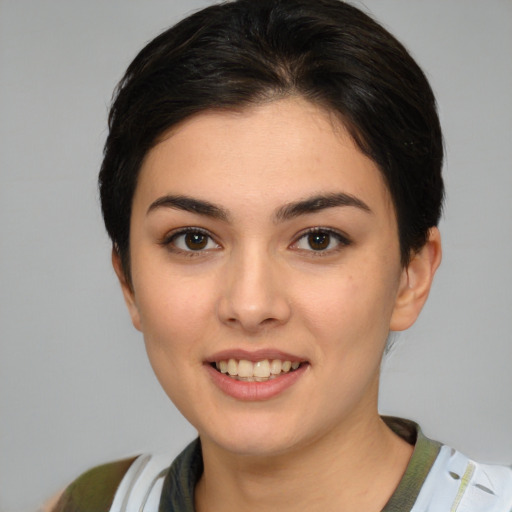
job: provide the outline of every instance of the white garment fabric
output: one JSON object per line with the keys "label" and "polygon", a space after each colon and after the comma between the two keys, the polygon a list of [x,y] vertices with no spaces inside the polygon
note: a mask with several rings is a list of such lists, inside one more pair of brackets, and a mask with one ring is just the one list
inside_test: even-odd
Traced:
{"label": "white garment fabric", "polygon": [[155,455],[146,454],[138,456],[124,476],[115,495],[110,512],[158,512],[159,503],[162,490],[163,482],[169,468],[169,461],[173,459],[168,455]]}
{"label": "white garment fabric", "polygon": [[512,512],[512,468],[503,466],[480,464],[471,460],[459,452],[443,445],[424,483],[411,512]]}

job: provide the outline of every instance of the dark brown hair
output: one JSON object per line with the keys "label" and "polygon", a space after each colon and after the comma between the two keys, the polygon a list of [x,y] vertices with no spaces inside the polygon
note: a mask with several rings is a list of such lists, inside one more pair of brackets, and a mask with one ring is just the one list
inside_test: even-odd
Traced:
{"label": "dark brown hair", "polygon": [[438,223],[442,209],[443,185],[441,174],[443,155],[442,135],[434,96],[425,75],[403,46],[388,32],[370,17],[353,6],[338,0],[237,0],[208,7],[190,16],[152,40],[133,60],[116,90],[109,118],[109,131],[99,178],[101,202],[106,228],[129,278],[129,228],[132,202],[142,161],[161,135],[191,115],[205,110],[238,108],[292,95],[298,95],[338,115],[361,150],[379,166],[391,194],[397,217],[402,264],[406,266],[412,253],[425,245],[429,229]]}

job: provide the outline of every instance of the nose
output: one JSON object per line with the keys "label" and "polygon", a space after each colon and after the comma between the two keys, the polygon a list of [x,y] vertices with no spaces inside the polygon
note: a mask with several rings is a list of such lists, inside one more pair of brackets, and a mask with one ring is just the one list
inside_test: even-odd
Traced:
{"label": "nose", "polygon": [[222,323],[245,331],[249,333],[257,333],[268,327],[282,325],[289,320],[291,313],[290,305],[287,297],[282,275],[275,260],[267,251],[253,247],[249,247],[242,252],[233,256],[227,264],[226,272],[223,276],[223,282],[217,310],[218,316]]}

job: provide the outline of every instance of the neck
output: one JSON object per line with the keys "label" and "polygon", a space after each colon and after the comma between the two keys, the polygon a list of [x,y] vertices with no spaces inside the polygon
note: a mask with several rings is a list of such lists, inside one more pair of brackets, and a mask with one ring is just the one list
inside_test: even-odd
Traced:
{"label": "neck", "polygon": [[325,512],[331,510],[379,512],[383,508],[400,481],[412,453],[412,447],[393,433],[376,414],[370,418],[360,419],[333,431],[296,450],[270,457],[241,456],[237,454],[227,453],[212,442],[202,438],[204,473],[196,489],[195,501],[197,512],[268,512],[278,510],[282,512],[321,511]]}

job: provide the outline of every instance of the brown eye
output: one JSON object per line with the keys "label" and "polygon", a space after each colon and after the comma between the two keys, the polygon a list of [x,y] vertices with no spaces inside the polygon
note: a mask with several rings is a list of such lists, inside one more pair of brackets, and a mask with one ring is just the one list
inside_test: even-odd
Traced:
{"label": "brown eye", "polygon": [[187,248],[193,251],[200,250],[204,249],[207,246],[209,238],[208,236],[202,233],[187,233],[184,238],[184,243],[186,244]]}
{"label": "brown eye", "polygon": [[213,250],[221,248],[208,233],[195,229],[185,229],[177,233],[172,234],[163,244],[171,250],[189,253],[196,252],[198,253]]}
{"label": "brown eye", "polygon": [[351,241],[343,234],[328,228],[312,228],[297,239],[297,241],[291,246],[295,249],[312,253],[325,254],[331,254],[347,246],[351,245]]}
{"label": "brown eye", "polygon": [[329,247],[331,239],[330,233],[320,232],[315,233],[310,233],[307,238],[308,244],[310,248],[316,251],[320,251],[324,250]]}

